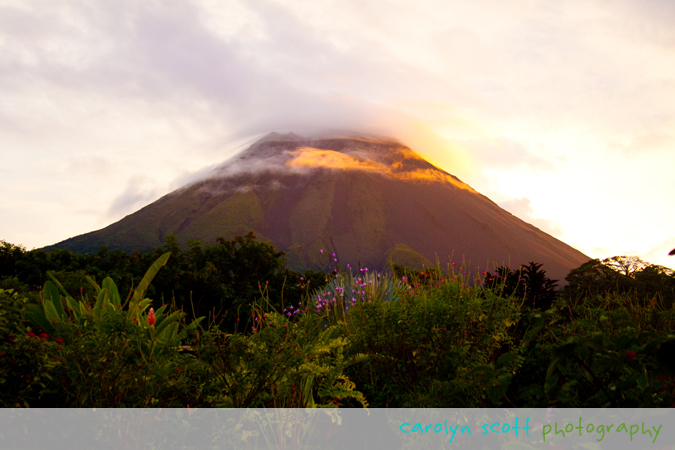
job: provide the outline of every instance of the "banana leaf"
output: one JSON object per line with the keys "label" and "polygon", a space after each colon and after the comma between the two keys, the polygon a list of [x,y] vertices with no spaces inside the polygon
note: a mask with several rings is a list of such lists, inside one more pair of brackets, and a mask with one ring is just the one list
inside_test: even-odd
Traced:
{"label": "banana leaf", "polygon": [[187,338],[188,333],[192,332],[197,328],[199,324],[205,317],[202,316],[194,320],[188,325],[176,336],[179,341],[181,341]]}
{"label": "banana leaf", "polygon": [[[66,299],[66,302],[69,298],[73,299],[72,298],[58,280],[53,276],[52,271],[47,271],[47,274]],[[53,300],[53,303],[58,313],[60,318],[65,318],[65,313],[62,306],[60,299],[57,300],[59,301]],[[46,288],[53,292],[52,289],[52,283],[48,280],[45,284],[45,288]],[[47,286],[48,282],[50,285],[49,289]],[[53,293],[52,294],[51,294],[53,299]]]}
{"label": "banana leaf", "polygon": [[177,323],[185,314],[178,311],[176,311],[168,316],[163,315],[158,318],[157,314],[155,315],[156,319],[155,325],[156,335],[159,338],[161,338],[163,332],[167,327],[173,323]]}
{"label": "banana leaf", "polygon": [[76,301],[71,297],[67,297],[67,302],[68,308],[73,312],[75,319],[79,322],[86,313],[86,308],[82,302]]}
{"label": "banana leaf", "polygon": [[51,300],[52,302],[60,298],[58,287],[53,282],[48,280],[45,284],[42,292],[44,300]]}
{"label": "banana leaf", "polygon": [[98,295],[100,293],[101,289],[101,287],[91,278],[87,276],[86,275],[86,280],[94,287],[96,291],[96,295]]}
{"label": "banana leaf", "polygon": [[130,311],[134,306],[138,306],[138,302],[139,302],[143,299],[143,295],[147,290],[150,283],[154,278],[158,272],[167,262],[172,252],[167,252],[158,258],[151,266],[148,270],[143,278],[135,290],[130,303]]}
{"label": "banana leaf", "polygon": [[48,333],[52,333],[53,329],[53,324],[48,321],[45,315],[44,308],[39,305],[30,304],[27,305],[24,313],[29,322],[37,328],[41,329]]}
{"label": "banana leaf", "polygon": [[[59,314],[57,309],[54,303],[50,300],[44,300],[43,305],[45,316],[48,322],[52,323],[63,318]],[[60,300],[56,302],[60,305]]]}
{"label": "banana leaf", "polygon": [[110,296],[110,292],[107,288],[103,288],[99,293],[93,310],[94,318],[101,319],[109,303]]}
{"label": "banana leaf", "polygon": [[117,287],[113,280],[109,277],[106,277],[102,283],[102,289],[108,289],[109,293],[109,299],[114,306],[121,305],[121,297]]}

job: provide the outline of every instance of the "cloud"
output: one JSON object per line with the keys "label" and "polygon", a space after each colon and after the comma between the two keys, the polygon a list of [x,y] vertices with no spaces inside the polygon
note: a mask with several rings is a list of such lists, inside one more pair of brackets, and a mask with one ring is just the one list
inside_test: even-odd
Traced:
{"label": "cloud", "polygon": [[150,203],[160,197],[162,194],[152,187],[153,185],[152,180],[146,177],[138,176],[132,176],[128,181],[125,189],[122,193],[115,197],[106,213],[107,216],[116,220],[134,212]]}
{"label": "cloud", "polygon": [[[393,136],[437,166],[471,183],[478,192],[511,185],[503,196],[514,199],[531,198],[533,206],[545,204],[527,189],[535,185],[555,205],[565,205],[576,180],[612,179],[608,172],[630,173],[639,155],[649,155],[658,167],[669,166],[675,145],[674,130],[675,5],[670,1],[606,0],[557,2],[501,1],[447,2],[443,1],[395,2],[383,9],[380,0],[329,2],[280,2],[269,0],[183,0],[168,2],[66,0],[58,2],[0,0],[0,147],[6,162],[34,195],[67,207],[76,197],[78,204],[106,203],[100,210],[101,222],[127,212],[154,196],[209,175],[234,153],[228,144],[273,131],[306,134],[324,130],[347,130]],[[575,210],[592,210],[595,216],[610,215],[581,194],[556,226],[569,232],[578,220]],[[666,204],[675,182],[664,177],[640,198]],[[24,216],[39,220],[43,212],[7,181],[2,188],[26,209]],[[0,235],[21,236],[24,218],[1,224]],[[589,226],[575,236],[595,240],[607,232],[601,225]],[[135,193],[133,182],[116,195],[118,181],[134,176],[145,177]],[[523,214],[544,216],[541,208],[520,205]],[[86,230],[62,228],[63,238]],[[90,224],[73,215],[72,222],[86,228]],[[98,170],[96,183],[91,183],[91,170]],[[637,178],[657,179],[643,171]],[[671,214],[660,223],[673,223]],[[580,178],[575,171],[591,172]],[[12,216],[6,208],[0,215]]]}
{"label": "cloud", "polygon": [[501,136],[488,139],[476,139],[458,140],[457,142],[464,147],[471,156],[482,169],[493,168],[506,169],[510,169],[522,166],[526,166],[534,170],[545,171],[552,171],[555,165],[551,161],[531,152],[524,144],[508,138]]}
{"label": "cloud", "polygon": [[530,199],[523,196],[522,198],[512,199],[499,202],[499,206],[522,220],[535,226],[545,232],[553,236],[560,236],[563,234],[561,229],[556,224],[551,221],[540,218],[533,217],[534,210],[532,208]]}

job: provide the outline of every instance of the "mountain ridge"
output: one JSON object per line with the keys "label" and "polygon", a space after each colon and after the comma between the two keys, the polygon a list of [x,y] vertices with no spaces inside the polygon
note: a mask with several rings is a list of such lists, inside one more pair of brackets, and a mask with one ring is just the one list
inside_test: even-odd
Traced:
{"label": "mountain ridge", "polygon": [[135,250],[147,251],[162,244],[166,234],[174,233],[182,246],[192,239],[211,245],[219,235],[228,239],[251,232],[286,253],[288,267],[297,270],[307,269],[326,270],[330,266],[319,250],[337,254],[341,263],[383,270],[389,256],[425,264],[434,263],[437,254],[444,266],[454,249],[455,259],[462,255],[485,269],[486,262],[524,264],[530,261],[540,262],[551,277],[562,280],[570,270],[591,259],[587,256],[502,209],[494,202],[454,176],[434,166],[398,141],[360,137],[308,137],[270,133],[214,170],[211,176],[180,188],[103,229],[68,239],[47,248],[68,248],[75,251],[91,252],[104,245],[128,251]]}

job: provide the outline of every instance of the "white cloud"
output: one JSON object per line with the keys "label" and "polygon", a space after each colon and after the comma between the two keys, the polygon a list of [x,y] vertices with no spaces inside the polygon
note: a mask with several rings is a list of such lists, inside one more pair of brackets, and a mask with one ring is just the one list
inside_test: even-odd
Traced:
{"label": "white cloud", "polygon": [[553,236],[561,236],[563,233],[557,225],[551,221],[533,216],[534,212],[530,199],[523,197],[522,198],[506,200],[498,203],[500,207],[508,211],[522,220],[535,226],[541,230]]}

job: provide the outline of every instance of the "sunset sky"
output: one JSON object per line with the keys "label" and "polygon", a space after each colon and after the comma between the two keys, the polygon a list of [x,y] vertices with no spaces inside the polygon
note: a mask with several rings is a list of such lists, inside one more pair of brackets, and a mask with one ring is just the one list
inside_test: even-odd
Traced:
{"label": "sunset sky", "polygon": [[317,0],[69,1],[0,0],[0,239],[34,249],[107,226],[193,179],[203,176],[267,132],[357,131],[394,137],[507,210],[595,259],[632,254],[649,262],[675,268],[675,257],[666,256],[675,244],[675,2],[668,0],[559,1],[477,0],[465,1]]}

